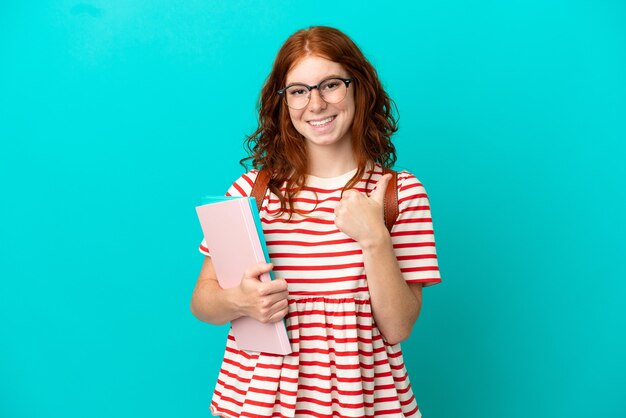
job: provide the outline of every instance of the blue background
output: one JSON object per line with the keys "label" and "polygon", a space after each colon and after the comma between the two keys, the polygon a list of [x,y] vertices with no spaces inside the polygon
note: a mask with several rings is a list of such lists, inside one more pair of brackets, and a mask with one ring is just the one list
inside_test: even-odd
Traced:
{"label": "blue background", "polygon": [[426,186],[431,200],[443,284],[425,290],[423,311],[412,336],[403,346],[416,397],[426,418],[488,417],[626,417],[626,337],[624,245],[626,104],[626,3],[616,0],[445,1],[384,3],[304,1],[74,1],[22,2],[15,0],[0,4],[0,281],[0,417],[205,417],[221,359],[226,328],[205,325],[190,315],[189,300],[203,258],[196,248],[202,236],[193,207],[204,194],[221,194],[241,172],[242,138],[254,129],[256,99],[279,46],[293,31],[316,23],[337,26],[353,38],[373,62],[400,111],[400,131],[394,139],[400,155],[397,167],[411,169]]}

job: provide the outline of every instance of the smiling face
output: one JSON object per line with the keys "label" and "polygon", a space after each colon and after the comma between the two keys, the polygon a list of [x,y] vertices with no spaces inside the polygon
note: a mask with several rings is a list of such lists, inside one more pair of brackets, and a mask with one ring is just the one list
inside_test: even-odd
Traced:
{"label": "smiling face", "polygon": [[[289,113],[291,121],[296,130],[304,137],[309,147],[320,146],[333,146],[349,148],[351,139],[351,129],[355,111],[354,94],[354,88],[351,83],[344,99],[338,103],[333,104],[327,103],[321,98],[318,89],[314,89],[310,92],[311,96],[308,104],[305,108],[297,110],[289,108]],[[286,85],[301,83],[309,85],[316,85],[321,81],[330,77],[348,78],[350,76],[340,64],[318,56],[310,55],[298,61],[287,74]]]}

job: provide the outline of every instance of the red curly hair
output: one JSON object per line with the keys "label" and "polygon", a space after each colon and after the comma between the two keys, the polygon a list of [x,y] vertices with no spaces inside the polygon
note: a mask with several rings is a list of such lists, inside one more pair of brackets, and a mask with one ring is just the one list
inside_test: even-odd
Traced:
{"label": "red curly hair", "polygon": [[[355,113],[351,129],[352,146],[358,169],[353,178],[349,181],[344,190],[351,188],[361,179],[368,165],[379,162],[384,168],[390,168],[396,162],[396,153],[390,137],[397,131],[397,120],[392,111],[395,105],[383,88],[375,69],[352,40],[342,32],[331,27],[314,26],[296,32],[289,37],[279,50],[272,69],[262,89],[259,104],[259,120],[257,130],[245,140],[250,155],[240,161],[246,167],[245,161],[252,160],[252,166],[257,169],[267,169],[271,174],[269,188],[281,199],[281,214],[289,207],[293,208],[293,199],[304,186],[307,172],[307,156],[305,142],[290,120],[288,108],[277,92],[284,87],[288,71],[300,60],[309,55],[319,56],[342,65],[354,82]],[[287,184],[284,194],[279,190],[286,179]]]}

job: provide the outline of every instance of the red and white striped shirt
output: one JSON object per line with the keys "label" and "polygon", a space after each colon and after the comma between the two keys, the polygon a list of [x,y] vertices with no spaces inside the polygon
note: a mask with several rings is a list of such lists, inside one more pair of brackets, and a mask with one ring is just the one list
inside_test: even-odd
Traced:
{"label": "red and white striped shirt", "polygon": [[[264,198],[260,214],[264,233],[275,276],[287,280],[289,295],[289,311],[285,319],[293,353],[286,356],[246,352],[238,349],[234,338],[229,333],[224,358],[211,404],[212,414],[225,417],[312,417],[316,418],[371,417],[421,417],[409,381],[400,346],[386,344],[373,319],[362,253],[357,243],[339,230],[334,223],[334,209],[339,201],[343,187],[356,174],[354,170],[335,178],[307,177],[306,186],[295,199],[295,206],[307,212],[305,216],[294,213],[290,222],[286,213],[275,218],[280,206],[279,198],[268,190]],[[399,215],[390,234],[404,280],[429,286],[440,282],[429,202],[425,189],[418,179],[406,171],[398,172],[398,193]],[[258,171],[253,170],[240,177],[227,192],[231,196],[249,196]],[[370,182],[366,183],[369,173],[354,187],[361,192],[371,192],[382,175],[382,168],[376,164]],[[209,250],[202,241],[199,251],[208,256]]]}

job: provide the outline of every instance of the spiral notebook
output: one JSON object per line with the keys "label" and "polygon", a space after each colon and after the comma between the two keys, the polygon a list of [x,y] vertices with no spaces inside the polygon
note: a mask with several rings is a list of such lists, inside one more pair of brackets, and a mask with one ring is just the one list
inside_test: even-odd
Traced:
{"label": "spiral notebook", "polygon": [[[207,197],[203,199],[203,205],[197,206],[196,210],[213,263],[219,284],[223,288],[230,288],[238,285],[246,268],[258,262],[270,262],[255,199],[250,197],[220,197]],[[265,324],[250,317],[241,317],[231,321],[232,330],[237,346],[243,350],[286,355],[292,352],[284,321]],[[260,276],[261,281],[273,280],[273,271]]]}

